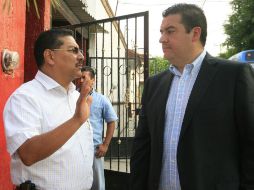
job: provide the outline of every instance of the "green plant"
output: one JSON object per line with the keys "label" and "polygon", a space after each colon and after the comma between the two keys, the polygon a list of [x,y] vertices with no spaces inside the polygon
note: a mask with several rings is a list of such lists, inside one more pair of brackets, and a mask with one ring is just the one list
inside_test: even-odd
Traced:
{"label": "green plant", "polygon": [[[38,7],[37,0],[26,0],[26,4],[29,11],[31,3],[30,1],[32,1],[33,4],[36,11],[36,14],[39,19],[40,17],[39,11]],[[3,0],[3,4],[2,7],[3,11],[7,9],[8,14],[10,11],[11,6],[12,2],[12,0]],[[61,0],[50,0],[51,4],[53,7],[54,8],[55,8],[60,6],[60,2],[59,1]]]}

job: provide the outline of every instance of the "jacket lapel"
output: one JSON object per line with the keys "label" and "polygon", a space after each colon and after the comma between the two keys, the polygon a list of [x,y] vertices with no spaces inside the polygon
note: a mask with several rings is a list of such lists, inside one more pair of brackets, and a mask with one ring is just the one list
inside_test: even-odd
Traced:
{"label": "jacket lapel", "polygon": [[168,71],[166,75],[165,74],[161,80],[161,84],[160,85],[161,87],[158,93],[159,93],[157,97],[159,97],[161,98],[158,98],[156,104],[157,104],[159,109],[158,110],[159,112],[163,112],[165,116],[165,113],[166,105],[169,93],[169,89],[171,85],[172,80],[174,75],[169,71]]}
{"label": "jacket lapel", "polygon": [[156,94],[157,99],[155,108],[154,112],[158,117],[156,120],[156,126],[163,126],[161,127],[157,127],[157,132],[158,132],[155,136],[159,138],[160,140],[161,149],[163,145],[163,136],[165,124],[165,113],[167,101],[169,93],[169,89],[171,85],[172,80],[174,75],[168,70],[168,72],[160,79],[160,83],[159,85],[160,87],[157,96]]}
{"label": "jacket lapel", "polygon": [[201,99],[208,89],[210,83],[214,77],[216,73],[218,68],[216,66],[214,59],[208,54],[207,54],[203,61],[203,62],[196,80],[189,98],[184,117],[181,131],[179,141],[183,138],[184,133],[192,118],[195,113],[195,111],[197,108]]}

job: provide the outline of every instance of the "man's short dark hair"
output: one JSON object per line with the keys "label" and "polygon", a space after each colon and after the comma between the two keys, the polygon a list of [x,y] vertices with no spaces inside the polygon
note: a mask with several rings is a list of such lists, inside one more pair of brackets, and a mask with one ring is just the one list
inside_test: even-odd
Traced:
{"label": "man's short dark hair", "polygon": [[205,15],[202,9],[196,5],[192,4],[180,3],[172,6],[163,11],[162,16],[165,17],[169,15],[178,14],[180,14],[181,15],[182,23],[184,26],[188,34],[194,27],[200,27],[201,29],[201,35],[200,40],[203,46],[205,46],[207,35],[207,23]]}
{"label": "man's short dark hair", "polygon": [[43,54],[46,48],[47,49],[57,49],[64,43],[58,38],[68,36],[73,36],[73,31],[68,29],[62,29],[58,28],[60,29],[52,29],[42,32],[39,36],[35,42],[34,47],[34,54],[37,65],[40,70],[41,67],[44,63],[44,58]]}
{"label": "man's short dark hair", "polygon": [[92,79],[94,79],[96,74],[95,70],[91,67],[89,66],[84,66],[81,68],[81,72],[89,72]]}

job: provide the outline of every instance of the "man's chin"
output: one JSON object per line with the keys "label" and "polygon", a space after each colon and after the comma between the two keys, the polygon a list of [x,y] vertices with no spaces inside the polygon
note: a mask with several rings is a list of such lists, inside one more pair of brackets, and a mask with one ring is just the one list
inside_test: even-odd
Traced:
{"label": "man's chin", "polygon": [[81,69],[78,69],[76,73],[76,78],[81,78],[82,76],[82,74]]}
{"label": "man's chin", "polygon": [[163,55],[164,59],[165,59],[169,60],[173,57],[167,53],[164,53],[164,57]]}

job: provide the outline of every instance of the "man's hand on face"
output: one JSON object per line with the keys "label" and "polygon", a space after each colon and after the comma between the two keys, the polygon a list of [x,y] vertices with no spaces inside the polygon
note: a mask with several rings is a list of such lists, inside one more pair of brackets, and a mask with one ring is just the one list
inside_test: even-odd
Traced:
{"label": "man's hand on face", "polygon": [[76,108],[74,116],[75,117],[79,120],[82,125],[89,117],[90,113],[90,106],[92,102],[92,97],[89,95],[92,89],[92,84],[93,86],[92,80],[86,77],[82,78],[81,79],[81,84],[80,95],[78,99],[76,104]]}

